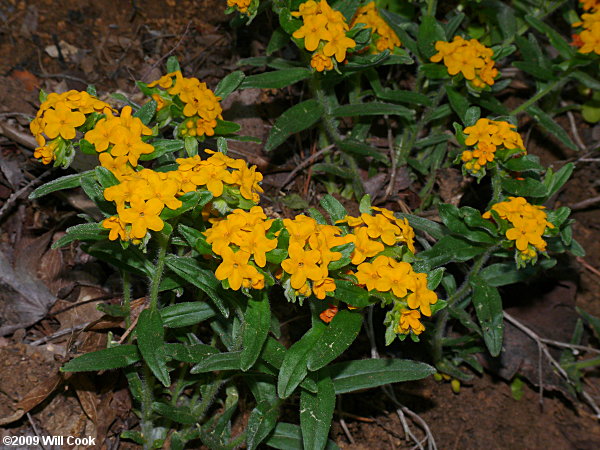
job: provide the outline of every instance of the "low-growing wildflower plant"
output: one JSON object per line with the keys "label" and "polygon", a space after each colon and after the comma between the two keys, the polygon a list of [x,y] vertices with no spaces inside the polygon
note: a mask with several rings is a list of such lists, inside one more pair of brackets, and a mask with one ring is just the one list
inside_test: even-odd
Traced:
{"label": "low-growing wildflower plant", "polygon": [[[573,238],[568,207],[545,208],[574,171],[570,162],[556,171],[545,168],[529,153],[515,125],[518,113],[526,112],[568,147],[575,148],[568,135],[535,103],[562,85],[562,73],[590,85],[594,51],[597,2],[584,1],[579,54],[534,13],[520,20],[556,44],[560,56],[547,57],[531,31],[525,39],[517,26],[495,31],[491,20],[481,35],[476,26],[464,27],[462,13],[436,19],[435,2],[426,4],[418,20],[407,10],[386,11],[382,2],[264,1],[280,18],[267,47],[267,56],[249,58],[239,63],[274,69],[248,76],[238,70],[225,77],[213,91],[197,78],[185,77],[172,57],[167,63],[167,74],[152,83],[137,83],[148,100],[141,106],[116,93],[121,109],[97,98],[95,91],[41,95],[42,106],[30,127],[39,145],[34,154],[42,163],[68,166],[78,151],[99,156],[96,169],[64,177],[34,191],[33,197],[79,185],[96,204],[102,216],[69,228],[57,247],[80,239],[89,253],[118,267],[124,273],[123,305],[109,305],[105,311],[123,318],[132,331],[123,343],[109,339],[108,348],[72,359],[64,371],[124,369],[140,413],[140,430],[123,434],[148,448],[166,444],[176,449],[197,438],[210,448],[274,446],[293,440],[295,448],[325,449],[337,395],[388,383],[423,378],[436,370],[459,381],[470,379],[463,366],[483,370],[474,355],[484,347],[494,357],[502,352],[503,312],[499,287],[528,279],[556,263],[553,254],[569,251],[580,256],[584,252]],[[321,207],[289,218],[270,217],[269,208],[260,206],[262,174],[255,167],[227,155],[227,140],[257,140],[237,133],[241,127],[225,120],[220,101],[239,88],[279,88],[306,80],[308,98],[286,110],[274,123],[264,148],[269,152],[300,131],[321,149],[323,161],[311,167],[328,191],[360,199],[359,213],[350,215],[332,195],[322,196]],[[362,167],[372,176],[386,166],[407,169],[416,186],[423,181],[420,210],[429,209],[436,221],[373,206],[362,182]],[[379,330],[373,308],[384,308],[385,344],[410,337],[436,369],[425,363],[399,359],[334,362],[358,336],[365,318],[372,339]],[[454,163],[463,163],[463,175],[475,176],[478,202],[490,193],[487,208],[444,203],[434,190],[440,174]],[[511,112],[496,97],[512,80],[498,78],[498,69],[514,51],[540,62],[515,61],[515,67],[536,77],[536,94]],[[310,329],[287,349],[279,342],[280,326],[271,306],[283,300],[310,308]],[[230,437],[241,382],[255,403],[245,432]],[[150,278],[148,300],[133,323],[128,281],[137,274]],[[259,0],[227,0],[228,10],[241,12],[231,23],[250,23],[258,11]],[[299,397],[301,426],[277,421],[280,406],[295,392]],[[387,126],[389,153],[370,144],[382,125]],[[395,196],[393,175],[381,204]],[[410,72],[411,86],[391,75]],[[333,179],[347,181],[339,191]],[[289,52],[288,43],[302,50]]]}

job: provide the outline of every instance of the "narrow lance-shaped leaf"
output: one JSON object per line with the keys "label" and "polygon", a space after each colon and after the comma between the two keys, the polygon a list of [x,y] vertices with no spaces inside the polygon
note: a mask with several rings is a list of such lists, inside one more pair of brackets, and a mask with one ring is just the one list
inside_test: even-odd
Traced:
{"label": "narrow lance-shaped leaf", "polygon": [[322,371],[317,382],[317,393],[312,393],[305,390],[301,390],[300,401],[300,420],[303,443],[304,450],[321,450],[325,448],[327,444],[327,440],[335,407],[335,388],[331,378],[326,371]]}
{"label": "narrow lance-shaped leaf", "polygon": [[248,299],[247,309],[244,318],[244,328],[242,334],[242,341],[241,370],[246,371],[253,366],[259,355],[267,337],[271,322],[271,315],[267,292],[265,291],[259,291],[259,293]]}
{"label": "narrow lance-shaped leaf", "polygon": [[136,328],[138,347],[143,358],[152,372],[165,387],[170,387],[170,379],[166,363],[167,359],[165,350],[164,333],[163,323],[158,310],[154,309],[145,309],[140,313]]}
{"label": "narrow lance-shaped leaf", "polygon": [[94,371],[114,369],[128,366],[137,362],[141,359],[136,345],[120,345],[120,346],[104,349],[88,353],[75,358],[65,364],[60,370],[64,372],[71,372]]}
{"label": "narrow lance-shaped leaf", "polygon": [[297,342],[290,347],[285,354],[284,360],[281,367],[278,379],[278,394],[280,398],[288,398],[307,375],[307,361],[311,352],[315,350],[314,348],[315,344],[326,329],[326,325],[321,322],[316,322],[310,330]]}
{"label": "narrow lance-shaped leaf", "polygon": [[270,151],[282,144],[288,137],[295,133],[306,130],[316,123],[321,117],[323,113],[323,106],[313,99],[310,99],[293,106],[282,114],[275,122],[265,145],[265,150]]}
{"label": "narrow lance-shaped leaf", "polygon": [[327,365],[341,354],[353,343],[361,329],[363,319],[360,311],[342,310],[337,313],[324,332],[316,342],[314,350],[310,355],[307,361],[307,366],[309,370],[314,371],[318,370]]}
{"label": "narrow lance-shaped leaf", "polygon": [[472,278],[471,283],[473,290],[472,300],[476,314],[482,329],[485,343],[492,356],[498,356],[502,348],[503,332],[504,327],[503,320],[503,314],[501,297],[496,288],[488,285],[482,278],[477,276]]}
{"label": "narrow lance-shaped leaf", "polygon": [[251,413],[248,421],[247,432],[247,442],[249,450],[255,449],[269,434],[276,426],[279,413],[279,407],[277,401],[274,405],[272,402],[266,400],[258,403]]}

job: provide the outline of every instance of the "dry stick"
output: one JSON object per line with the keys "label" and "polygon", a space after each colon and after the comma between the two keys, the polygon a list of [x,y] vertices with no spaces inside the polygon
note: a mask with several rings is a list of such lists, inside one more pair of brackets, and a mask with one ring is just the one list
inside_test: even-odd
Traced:
{"label": "dry stick", "polygon": [[335,147],[333,143],[332,145],[327,146],[310,156],[304,161],[297,166],[288,176],[282,184],[280,185],[279,190],[283,189],[284,187],[292,181],[297,173],[302,170],[309,165],[315,160],[320,157],[325,153]]}
{"label": "dry stick", "polygon": [[353,445],[355,444],[355,441],[352,436],[342,415],[343,414],[342,407],[342,399],[341,395],[337,395],[337,410],[340,424],[350,444]]}
{"label": "dry stick", "polygon": [[146,78],[154,68],[156,68],[163,60],[167,58],[180,46],[187,34],[189,30],[190,26],[192,22],[190,21],[186,24],[186,28],[183,34],[179,40],[171,50],[164,55],[157,61],[146,71],[142,77],[142,79],[146,79]]}
{"label": "dry stick", "polygon": [[[393,390],[389,384],[381,388],[387,396],[394,402],[397,407],[396,411],[404,430],[406,436],[416,443],[415,447],[424,450],[422,443],[427,442],[428,450],[437,450],[435,439],[427,423],[417,414],[400,403],[397,399]],[[368,311],[367,320],[367,333],[371,346],[371,358],[375,359],[379,358],[379,354],[375,340],[373,321],[373,307],[371,306]],[[412,432],[404,414],[408,414],[422,429],[425,434],[425,438],[420,441],[416,435]]]}
{"label": "dry stick", "polygon": [[573,211],[583,210],[596,205],[596,204],[600,203],[600,196],[596,196],[579,202],[568,206]]}
{"label": "dry stick", "polygon": [[43,450],[45,450],[45,448],[43,444],[42,445],[42,440],[40,434],[40,433],[30,413],[28,412],[26,413],[27,417],[32,427],[34,432],[39,439],[38,446]]}
{"label": "dry stick", "polygon": [[36,346],[43,344],[49,341],[73,333],[71,332],[79,331],[87,326],[92,322],[86,322],[88,323],[81,324],[62,330],[56,332],[51,335],[46,336],[30,343],[29,345]]}
{"label": "dry stick", "polygon": [[[551,364],[566,381],[570,382],[569,377],[565,370],[562,367],[552,356],[549,351],[547,346],[539,335],[505,311],[503,314],[505,319],[524,333],[536,342],[541,353],[543,353]],[[596,418],[600,419],[600,408],[588,393],[584,390],[582,390],[581,394],[596,415]],[[540,378],[540,384],[543,384]]]}
{"label": "dry stick", "polygon": [[7,213],[13,206],[21,196],[27,193],[31,190],[38,184],[48,175],[52,172],[52,170],[48,170],[35,179],[31,181],[26,185],[17,191],[12,194],[6,201],[0,210],[0,223],[3,219],[3,218]]}
{"label": "dry stick", "polygon": [[[580,136],[578,131],[576,122],[572,111],[566,111],[566,113],[570,126],[571,131],[574,139],[576,143],[580,150],[586,150],[587,146],[583,142]],[[561,100],[561,107],[565,107],[569,106],[567,102]]]}
{"label": "dry stick", "polygon": [[582,257],[578,257],[575,259],[587,269],[593,273],[598,276],[600,276],[600,270],[597,269],[588,263]]}
{"label": "dry stick", "polygon": [[392,132],[390,125],[388,116],[384,115],[385,120],[387,125],[387,134],[388,148],[390,153],[391,165],[391,173],[390,180],[381,203],[385,203],[391,194],[395,187],[396,180],[397,174],[397,164]]}

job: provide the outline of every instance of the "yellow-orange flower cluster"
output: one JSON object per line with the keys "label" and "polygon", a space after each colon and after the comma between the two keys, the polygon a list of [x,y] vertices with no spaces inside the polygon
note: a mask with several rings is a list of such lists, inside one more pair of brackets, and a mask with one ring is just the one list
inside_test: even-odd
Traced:
{"label": "yellow-orange flower cluster", "polygon": [[283,223],[290,236],[288,250],[288,258],[281,263],[282,270],[290,276],[290,285],[300,296],[307,297],[313,293],[318,299],[324,299],[327,292],[332,292],[336,289],[335,281],[329,277],[328,265],[343,258],[340,252],[332,250],[333,248],[353,241],[353,237],[349,235],[343,236],[340,227],[320,224],[314,219],[301,214],[292,219],[284,219]]}
{"label": "yellow-orange flower cluster", "polygon": [[301,4],[298,12],[292,12],[293,17],[302,17],[303,25],[291,35],[297,39],[304,39],[305,49],[310,52],[314,52],[311,61],[311,67],[320,72],[333,69],[334,65],[334,58],[339,64],[346,59],[347,50],[356,46],[355,41],[346,36],[349,26],[341,12],[331,8],[326,0],[315,1],[310,0]]}
{"label": "yellow-orange flower cluster", "polygon": [[108,114],[97,122],[92,130],[88,131],[85,135],[85,139],[93,145],[96,151],[100,153],[99,158],[102,166],[107,168],[113,172],[117,178],[132,172],[142,154],[148,154],[154,152],[154,147],[143,141],[143,136],[152,136],[152,130],[143,124],[139,118],[132,116],[132,110],[130,106],[125,106],[118,117]]}
{"label": "yellow-orange flower cluster", "polygon": [[462,151],[461,159],[464,163],[465,170],[473,175],[478,175],[482,173],[482,169],[489,163],[494,162],[496,150],[501,147],[512,150],[519,149],[525,152],[523,140],[518,132],[514,131],[515,126],[505,121],[495,121],[484,118],[480,118],[475,125],[465,128],[464,132],[467,137],[465,143],[468,146],[474,146],[474,149]]}
{"label": "yellow-orange flower cluster", "polygon": [[582,14],[581,21],[572,24],[573,27],[580,27],[583,29],[577,34],[573,35],[574,39],[574,44],[579,48],[579,53],[594,53],[600,56],[600,2],[596,0],[584,0],[582,4],[583,9],[591,12]]}
{"label": "yellow-orange flower cluster", "polygon": [[[554,228],[553,224],[549,222],[543,206],[529,204],[525,198],[521,197],[509,197],[508,201],[499,202],[492,206],[491,210],[495,211],[501,219],[508,221],[512,227],[509,227],[505,233],[507,239],[513,241],[519,253],[520,260],[524,262],[530,261],[535,259],[538,251],[543,253],[546,249],[546,242],[542,237],[547,230]],[[490,219],[493,217],[490,210],[483,214],[483,218]]]}
{"label": "yellow-orange flower cluster", "polygon": [[252,0],[227,0],[227,5],[228,7],[237,9],[240,13],[245,14],[247,14],[250,6],[252,2]]}
{"label": "yellow-orange flower cluster", "polygon": [[[119,175],[120,183],[104,190],[105,200],[115,202],[118,214],[105,220],[102,225],[110,230],[109,239],[114,240],[118,238],[124,241],[143,238],[148,230],[161,231],[165,225],[159,216],[165,207],[174,210],[183,205],[179,197],[184,194],[201,188],[210,191],[214,197],[221,197],[226,186],[239,191],[240,195],[250,201],[258,202],[258,193],[263,191],[258,184],[262,179],[262,175],[255,171],[255,166],[249,168],[243,160],[235,160],[225,155],[208,149],[204,151],[212,155],[204,161],[199,156],[177,159],[178,169],[166,172],[158,172],[148,169],[143,169],[137,172],[130,168],[126,174],[122,167],[118,167],[112,172]],[[126,159],[123,163],[128,164]]]}
{"label": "yellow-orange flower cluster", "polygon": [[365,24],[365,27],[372,30],[372,38],[375,46],[370,48],[371,53],[380,53],[386,50],[393,51],[396,47],[400,47],[401,43],[397,35],[378,13],[375,3],[373,1],[358,9],[350,25],[351,28],[360,23]]}
{"label": "yellow-orange flower cluster", "polygon": [[[109,105],[86,92],[72,90],[61,94],[51,93],[41,105],[34,120],[30,124],[30,129],[35,138],[38,145],[34,153],[34,158],[40,158],[44,164],[49,164],[56,159],[55,151],[61,144],[76,137],[77,128],[85,123],[87,115],[96,112],[102,114],[110,114],[112,110]],[[50,142],[46,143],[48,138]]]}
{"label": "yellow-orange flower cluster", "polygon": [[204,186],[216,197],[222,196],[225,185],[238,189],[241,196],[247,200],[258,203],[260,199],[259,195],[263,190],[259,184],[263,178],[262,174],[256,171],[256,166],[249,167],[244,160],[231,158],[221,153],[205,149],[206,153],[212,155],[204,161],[198,155],[188,158],[180,158],[176,160],[179,165],[178,172],[182,180],[182,192],[194,191],[199,186]]}
{"label": "yellow-orange flower cluster", "polygon": [[413,230],[406,219],[399,219],[394,216],[393,212],[384,208],[373,207],[373,209],[381,214],[368,214],[364,213],[357,217],[347,216],[343,221],[353,228],[354,241],[355,247],[351,256],[353,264],[359,264],[367,259],[376,255],[385,249],[385,246],[393,246],[399,243],[405,244],[412,253],[415,253],[414,240],[415,235]]}
{"label": "yellow-orange flower cluster", "polygon": [[435,44],[435,49],[439,52],[430,58],[431,61],[436,63],[442,61],[448,69],[448,73],[453,76],[461,73],[475,88],[482,88],[493,85],[495,77],[499,74],[492,57],[494,52],[475,39],[466,40],[459,36],[455,36],[452,42],[438,41]]}
{"label": "yellow-orange flower cluster", "polygon": [[238,291],[241,287],[259,289],[264,288],[264,275],[259,272],[256,267],[266,267],[266,253],[277,247],[277,238],[269,239],[266,234],[274,220],[268,220],[262,208],[256,205],[248,212],[238,208],[223,219],[217,219],[213,221],[213,226],[205,232],[207,243],[211,244],[213,252],[221,257],[222,261],[214,274],[218,280],[227,280],[231,289]]}
{"label": "yellow-orange flower cluster", "polygon": [[[184,116],[191,118],[183,123],[178,132],[183,136],[189,136],[198,137],[206,135],[210,136],[214,135],[214,129],[217,125],[217,119],[222,119],[222,108],[220,104],[221,98],[217,96],[207,87],[206,83],[201,82],[196,78],[191,78],[183,77],[180,71],[176,71],[167,74],[155,81],[148,84],[150,88],[157,87],[165,89],[171,98],[177,96],[184,106],[183,111]],[[161,96],[155,94],[157,99],[164,103],[165,101]]]}
{"label": "yellow-orange flower cluster", "polygon": [[411,328],[415,334],[421,333],[424,329],[418,320],[408,320],[409,318],[418,319],[422,315],[431,316],[431,305],[437,302],[437,294],[427,288],[427,274],[415,272],[409,263],[401,261],[399,262],[389,256],[379,255],[371,262],[364,262],[358,266],[356,274],[359,283],[366,286],[369,291],[392,292],[394,296],[406,302],[406,306],[411,309],[401,309],[402,317],[406,320],[399,319],[397,333],[407,334]]}

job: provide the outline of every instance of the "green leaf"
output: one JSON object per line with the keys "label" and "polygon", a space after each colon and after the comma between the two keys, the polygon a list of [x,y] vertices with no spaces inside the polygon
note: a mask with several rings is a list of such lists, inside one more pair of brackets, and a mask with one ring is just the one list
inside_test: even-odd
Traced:
{"label": "green leaf", "polygon": [[515,17],[515,13],[513,9],[508,5],[501,2],[496,2],[495,6],[497,5],[496,17],[498,22],[499,27],[499,31],[501,32],[504,41],[511,42],[517,31],[517,21]]}
{"label": "green leaf", "polygon": [[239,87],[245,78],[245,74],[241,71],[238,70],[230,73],[220,81],[215,89],[214,94],[224,100],[233,92]]}
{"label": "green leaf", "polygon": [[265,146],[265,151],[271,151],[283,143],[291,135],[307,129],[319,121],[323,113],[323,106],[313,99],[310,99],[293,106],[283,113],[275,122],[271,130]]}
{"label": "green leaf", "polygon": [[340,355],[353,343],[361,329],[363,320],[362,315],[359,311],[343,310],[337,313],[329,324],[324,332],[316,342],[314,346],[315,351],[310,354],[307,360],[307,366],[309,370],[314,371],[321,369]]}
{"label": "green leaf", "polygon": [[576,307],[576,310],[581,317],[586,321],[592,329],[597,339],[600,339],[600,319],[593,315],[578,307]]}
{"label": "green leaf", "polygon": [[418,259],[427,263],[433,268],[445,265],[450,262],[464,262],[469,260],[485,251],[487,247],[478,245],[461,238],[453,236],[444,236],[431,248],[418,254]]}
{"label": "green leaf", "polygon": [[137,341],[139,350],[144,360],[155,376],[165,387],[169,387],[171,383],[166,363],[167,359],[165,348],[163,323],[159,311],[154,309],[145,309],[140,313],[136,327]]}
{"label": "green leaf", "polygon": [[81,186],[81,182],[82,178],[91,178],[95,175],[93,170],[89,170],[81,173],[71,175],[67,175],[56,179],[36,188],[29,196],[29,199],[36,199],[57,191],[73,188]]}
{"label": "green leaf", "polygon": [[175,152],[184,149],[184,141],[179,139],[157,139],[152,142],[152,146],[154,147],[154,152],[147,154],[142,154],[139,159],[141,161],[146,161],[153,160],[157,158],[166,154]]}
{"label": "green leaf", "polygon": [[336,199],[332,195],[327,194],[321,199],[320,204],[330,217],[333,224],[340,220],[344,219],[348,213],[342,204]]}
{"label": "green leaf", "polygon": [[[273,433],[264,443],[270,447],[282,450],[297,450],[302,449],[303,445],[301,430],[298,425],[281,422],[277,424]],[[339,447],[332,441],[328,439],[326,450],[339,450]]]}
{"label": "green leaf", "polygon": [[241,83],[240,88],[243,89],[253,88],[270,89],[281,89],[288,86],[308,78],[312,75],[311,70],[304,68],[289,68],[245,77]]}
{"label": "green leaf", "polygon": [[120,184],[120,182],[111,171],[104,167],[98,166],[95,170],[95,174],[96,178],[104,189],[113,186]]}
{"label": "green leaf", "polygon": [[258,403],[252,411],[248,420],[247,431],[247,446],[249,450],[255,449],[271,432],[275,428],[279,414],[279,403],[273,403],[267,400],[265,400]]}
{"label": "green leaf", "polygon": [[403,106],[391,103],[377,102],[370,102],[368,103],[358,103],[343,105],[333,109],[332,115],[336,117],[372,116],[387,115],[396,115],[404,118],[408,120],[414,120],[414,111]]}
{"label": "green leaf", "polygon": [[154,100],[150,100],[133,114],[133,117],[136,117],[140,119],[144,125],[148,125],[153,117],[156,111],[157,106],[157,102]]}
{"label": "green leaf", "polygon": [[219,352],[216,348],[202,344],[198,344],[186,345],[178,343],[167,343],[165,346],[165,351],[169,357],[175,360],[190,363],[198,363],[204,360],[207,356],[219,353]]}
{"label": "green leaf", "polygon": [[227,370],[240,370],[240,360],[242,352],[240,351],[236,351],[232,352],[218,353],[209,355],[191,369],[191,373],[194,374],[216,371]]}
{"label": "green leaf", "polygon": [[307,362],[310,355],[313,351],[319,351],[315,348],[315,344],[319,339],[327,327],[323,322],[315,322],[313,326],[299,341],[295,343],[287,350],[279,373],[278,382],[278,394],[280,398],[286,398],[290,396],[296,388],[304,379],[307,373]]}
{"label": "green leaf", "polygon": [[340,150],[344,152],[349,154],[356,155],[364,157],[372,157],[374,160],[379,161],[387,165],[390,163],[388,157],[381,151],[365,143],[352,139],[344,139],[339,145]]}
{"label": "green leaf", "polygon": [[413,104],[425,106],[430,106],[432,103],[431,99],[426,95],[417,92],[395,89],[397,90],[386,90],[375,94],[379,99],[395,102]]}
{"label": "green leaf", "polygon": [[185,280],[197,287],[207,294],[215,304],[223,316],[229,317],[229,310],[223,299],[224,295],[224,291],[221,287],[220,282],[216,279],[213,271],[202,268],[198,262],[194,259],[189,257],[183,257],[172,255],[167,255],[165,262],[170,269]]}
{"label": "green leaf", "polygon": [[241,370],[246,371],[252,367],[256,361],[266,340],[271,323],[271,314],[267,292],[263,290],[257,293],[253,291],[253,296],[248,299],[244,320],[244,326],[242,334],[242,341]]}
{"label": "green leaf", "polygon": [[198,417],[194,415],[189,407],[185,406],[173,406],[160,402],[152,402],[152,410],[166,418],[178,423],[190,425],[194,424],[198,421]]}
{"label": "green leaf", "polygon": [[466,113],[469,106],[469,102],[467,98],[462,94],[461,94],[449,85],[445,85],[445,89],[451,106],[454,111],[459,117],[463,123],[463,124],[467,125],[466,118]]}
{"label": "green leaf", "polygon": [[167,60],[166,64],[166,68],[168,73],[174,72],[181,71],[180,64],[179,66],[178,58],[175,56],[170,56]]}
{"label": "green leaf", "polygon": [[184,148],[186,153],[188,157],[193,157],[197,155],[198,153],[198,139],[195,137],[190,136],[186,136],[184,139]]}
{"label": "green leaf", "polygon": [[540,32],[545,34],[549,40],[553,48],[555,48],[564,59],[570,59],[574,56],[576,52],[571,44],[568,43],[555,29],[533,15],[525,14],[525,20],[533,27]]}
{"label": "green leaf", "polygon": [[336,394],[341,394],[369,388],[373,388],[392,383],[410,381],[422,379],[434,373],[435,369],[429,365],[421,362],[399,359],[367,359],[361,360],[351,361],[335,364],[329,367],[329,371],[332,378]]}
{"label": "green leaf", "polygon": [[321,450],[326,447],[336,401],[334,385],[330,376],[320,374],[317,383],[317,393],[312,393],[302,389],[300,396],[300,422],[304,450]]}
{"label": "green leaf", "polygon": [[410,214],[400,213],[394,214],[399,218],[403,219],[407,219],[411,227],[417,230],[425,232],[432,236],[433,238],[438,240],[445,236],[448,232],[446,228],[442,225],[438,223],[425,218]]}
{"label": "green leaf", "polygon": [[538,269],[542,270],[546,270],[552,267],[556,264],[556,260],[552,259],[546,259],[539,261],[536,267],[529,266],[521,269],[517,269],[514,261],[509,261],[492,264],[486,267],[480,272],[480,276],[488,286],[496,287],[513,284],[519,282],[526,281],[532,278]]}
{"label": "green leaf", "polygon": [[160,215],[160,219],[166,220],[177,217],[190,210],[196,208],[201,208],[214,198],[211,192],[203,190],[197,190],[195,191],[187,192],[178,199],[183,203],[178,209],[174,210],[168,208],[164,208]]}
{"label": "green leaf", "polygon": [[501,181],[501,185],[503,190],[513,195],[527,197],[544,197],[547,193],[547,188],[540,182],[531,178],[527,178],[520,180],[509,178],[503,178]]}
{"label": "green leaf", "polygon": [[529,106],[526,110],[540,125],[543,129],[553,135],[569,148],[578,152],[579,148],[571,139],[565,130],[559,125],[546,113],[536,106]]}
{"label": "green leaf", "polygon": [[552,173],[551,169],[549,169],[544,180],[544,184],[546,185],[547,191],[544,198],[548,199],[558,192],[564,185],[568,180],[573,172],[574,168],[574,163],[568,163],[561,167],[556,173]]}
{"label": "green leaf", "polygon": [[168,306],[160,310],[162,320],[165,327],[172,328],[178,328],[197,324],[215,316],[216,312],[210,305],[204,302],[185,302]]}
{"label": "green leaf", "polygon": [[485,343],[491,355],[495,357],[499,355],[502,349],[503,331],[504,327],[503,318],[502,300],[496,288],[488,285],[481,277],[477,276],[471,278],[471,285],[473,289],[472,301],[482,330]]}
{"label": "green leaf", "polygon": [[283,48],[290,42],[290,38],[287,32],[280,27],[274,30],[272,34],[266,49],[266,55],[271,56],[275,52]]}
{"label": "green leaf", "polygon": [[336,287],[333,297],[349,305],[356,307],[365,307],[370,305],[373,303],[370,299],[369,292],[349,281],[335,279]]}
{"label": "green leaf", "polygon": [[419,51],[424,59],[428,60],[437,52],[434,47],[435,41],[446,41],[445,31],[433,16],[426,15],[421,17],[421,23],[418,30],[417,37],[417,44]]}
{"label": "green leaf", "polygon": [[65,235],[52,244],[52,249],[63,247],[76,240],[83,241],[94,241],[107,239],[108,235],[108,230],[104,228],[98,223],[88,223],[77,225],[67,228]]}
{"label": "green leaf", "polygon": [[242,129],[240,125],[234,122],[225,121],[217,118],[217,125],[214,130],[215,135],[227,135],[236,133]]}
{"label": "green leaf", "polygon": [[544,170],[539,161],[538,157],[534,155],[525,155],[523,156],[509,159],[507,162],[502,163],[505,168],[511,171],[520,172],[525,172],[529,171],[536,172],[540,172]]}
{"label": "green leaf", "polygon": [[127,344],[104,349],[84,354],[69,361],[60,369],[63,372],[71,372],[94,371],[106,370],[120,368],[128,366],[138,362],[141,358],[136,346]]}

